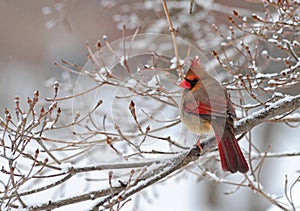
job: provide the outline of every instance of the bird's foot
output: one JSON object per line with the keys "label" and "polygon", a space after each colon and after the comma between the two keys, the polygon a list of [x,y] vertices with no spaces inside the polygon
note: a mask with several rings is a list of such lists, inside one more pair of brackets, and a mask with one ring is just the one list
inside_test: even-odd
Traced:
{"label": "bird's foot", "polygon": [[200,139],[199,138],[196,144],[196,145],[200,150],[201,152],[203,149],[203,144],[200,143]]}

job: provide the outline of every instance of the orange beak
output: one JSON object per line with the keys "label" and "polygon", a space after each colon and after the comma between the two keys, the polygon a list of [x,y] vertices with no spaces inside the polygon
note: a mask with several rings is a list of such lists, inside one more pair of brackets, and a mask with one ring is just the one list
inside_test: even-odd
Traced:
{"label": "orange beak", "polygon": [[191,85],[188,81],[184,80],[178,85],[181,87],[185,89],[190,89],[191,87]]}

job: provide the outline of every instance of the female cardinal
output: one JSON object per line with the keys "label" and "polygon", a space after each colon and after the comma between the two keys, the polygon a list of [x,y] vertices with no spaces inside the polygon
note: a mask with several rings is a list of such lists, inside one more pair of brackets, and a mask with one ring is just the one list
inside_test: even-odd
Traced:
{"label": "female cardinal", "polygon": [[222,86],[222,85],[205,71],[198,57],[195,57],[191,62],[190,68],[186,74],[184,79],[179,86],[185,89],[182,95],[180,106],[180,113],[182,122],[192,131],[197,134],[207,133],[212,129],[214,130],[216,142],[217,142],[222,168],[225,171],[246,173],[249,169],[246,161],[243,155],[235,137],[233,127],[233,117],[235,117],[235,112],[226,90]]}

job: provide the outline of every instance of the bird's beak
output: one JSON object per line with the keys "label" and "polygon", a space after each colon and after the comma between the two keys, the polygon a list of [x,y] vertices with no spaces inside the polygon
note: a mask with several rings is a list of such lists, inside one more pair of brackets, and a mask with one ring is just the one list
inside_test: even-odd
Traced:
{"label": "bird's beak", "polygon": [[191,85],[188,81],[184,80],[178,85],[181,87],[185,89],[190,89],[191,87]]}

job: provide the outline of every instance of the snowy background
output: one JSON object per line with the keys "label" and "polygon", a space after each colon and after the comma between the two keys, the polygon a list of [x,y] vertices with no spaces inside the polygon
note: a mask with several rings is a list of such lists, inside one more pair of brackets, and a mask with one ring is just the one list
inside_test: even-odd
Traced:
{"label": "snowy background", "polygon": [[[14,109],[13,98],[17,95],[24,100],[36,90],[39,90],[42,97],[48,97],[53,91],[46,87],[48,80],[54,77],[59,79],[64,76],[63,71],[53,65],[55,61],[65,59],[82,66],[87,62],[85,43],[87,39],[92,46],[105,34],[112,40],[119,39],[122,35],[120,22],[128,23],[128,34],[132,33],[138,25],[138,18],[133,15],[129,16],[121,15],[124,11],[117,7],[105,8],[98,0],[84,1],[64,1],[64,4],[53,1],[38,1],[29,0],[25,1],[0,1],[0,24],[1,28],[0,37],[0,108],[1,112],[6,108]],[[277,210],[258,194],[242,187],[236,194],[223,194],[235,188],[225,184],[220,184],[207,180],[200,180],[194,174],[185,172],[184,176],[179,174],[165,181],[160,182],[134,196],[132,200],[122,210],[134,210],[134,206],[141,210],[147,211],[154,210],[172,210],[176,211],[186,210],[190,211],[205,210]],[[253,129],[252,140],[262,149],[266,149],[270,146],[269,151],[273,153],[292,152],[299,152],[300,146],[299,138],[300,134],[299,128],[292,128],[283,124],[267,123]],[[260,177],[260,183],[264,185],[264,190],[274,196],[283,197],[282,202],[285,203],[284,194],[285,175],[288,175],[288,188],[299,177],[300,157],[266,159]],[[86,202],[60,208],[56,210],[85,210],[93,205]],[[300,207],[299,197],[300,193],[300,186],[298,181],[293,190],[294,199]],[[66,191],[70,191],[75,195],[77,190],[83,188],[86,184],[80,184],[74,180],[72,189]],[[243,176],[237,174],[228,176],[226,180],[232,178],[236,181],[242,180]],[[142,31],[155,32],[156,27],[151,28],[147,28],[146,22],[142,27]],[[189,2],[183,0],[181,6],[186,8],[186,14],[181,14],[184,16],[188,14]],[[49,200],[49,195],[44,195],[32,204]],[[154,17],[161,18],[163,23],[158,22],[155,24],[166,24],[166,20],[155,14]],[[247,150],[248,146],[244,140],[239,144]],[[206,44],[201,41],[192,41],[202,47]],[[56,190],[54,199],[58,197],[60,193]],[[236,1],[231,1],[230,5],[235,5]],[[151,3],[146,3],[145,7],[150,7]],[[62,12],[56,14],[55,9]],[[244,6],[240,2],[238,6]],[[245,7],[250,3],[246,2]]]}

